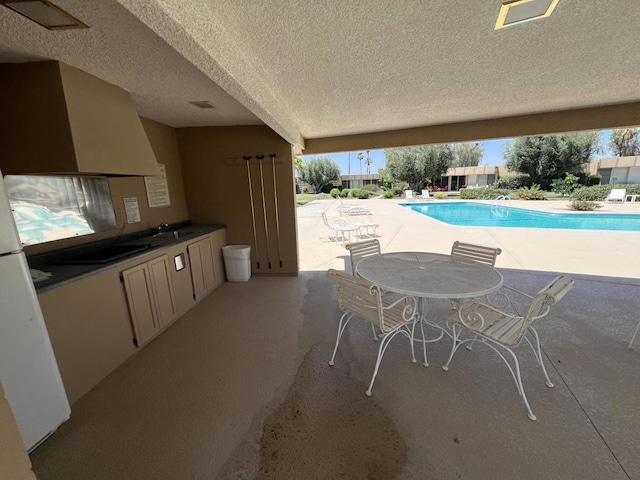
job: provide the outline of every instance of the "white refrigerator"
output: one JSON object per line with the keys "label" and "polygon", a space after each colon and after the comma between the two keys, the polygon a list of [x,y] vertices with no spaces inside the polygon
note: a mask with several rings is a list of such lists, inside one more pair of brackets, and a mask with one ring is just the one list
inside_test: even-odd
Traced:
{"label": "white refrigerator", "polygon": [[27,264],[18,235],[12,212],[0,171],[0,380],[4,388],[6,398],[13,412],[27,451],[31,451],[59,427],[70,416],[70,408]]}

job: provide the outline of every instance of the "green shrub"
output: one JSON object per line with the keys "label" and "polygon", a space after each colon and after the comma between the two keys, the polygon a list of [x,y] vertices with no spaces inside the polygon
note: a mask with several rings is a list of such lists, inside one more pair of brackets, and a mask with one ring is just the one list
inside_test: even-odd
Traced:
{"label": "green shrub", "polygon": [[331,188],[330,195],[331,197],[336,198],[339,196],[340,196],[340,190],[337,188],[333,188],[332,190]]}
{"label": "green shrub", "polygon": [[472,199],[487,200],[494,199],[501,195],[508,195],[510,194],[509,190],[504,189],[488,188],[475,188],[471,189],[468,188],[460,190],[460,199]]}
{"label": "green shrub", "polygon": [[352,190],[351,188],[350,194],[349,196],[353,198],[358,198],[358,196],[361,191],[361,189],[359,188],[353,188]]}
{"label": "green shrub", "polygon": [[601,176],[599,175],[590,175],[587,180],[587,185],[590,186],[599,185],[601,181]]}
{"label": "green shrub", "polygon": [[399,188],[394,188],[393,190],[394,196],[401,196],[403,194],[403,190]]}
{"label": "green shrub", "polygon": [[516,176],[508,176],[500,177],[496,183],[496,188],[512,190],[516,190],[523,187],[527,187],[532,185],[532,179],[527,175],[520,175]]}
{"label": "green shrub", "polygon": [[363,189],[369,192],[377,194],[380,189],[378,185],[374,184],[366,184],[368,185],[364,185]]}
{"label": "green shrub", "polygon": [[594,210],[600,206],[597,203],[590,201],[573,200],[571,204],[570,203],[570,208],[573,210],[584,211],[590,211]]}
{"label": "green shrub", "polygon": [[436,199],[446,199],[448,198],[448,194],[443,192],[437,192],[433,194],[433,197]]}
{"label": "green shrub", "polygon": [[578,183],[578,177],[568,172],[565,173],[565,178],[558,178],[554,179],[551,183],[551,191],[559,194],[563,196],[568,196],[575,190],[581,186]]}
{"label": "green shrub", "polygon": [[394,191],[392,190],[385,190],[383,193],[383,198],[387,199],[394,198]]}
{"label": "green shrub", "polygon": [[352,192],[352,196],[359,199],[368,199],[370,195],[370,192],[366,190],[362,189],[356,189],[358,190],[356,194],[355,192],[355,196],[353,190]]}
{"label": "green shrub", "polygon": [[534,184],[530,187],[523,187],[517,190],[516,192],[520,199],[527,200],[546,200],[546,192],[540,190],[540,185]]}
{"label": "green shrub", "polygon": [[340,193],[340,195],[343,199],[344,198],[348,197],[350,193],[350,189],[343,189]]}
{"label": "green shrub", "polygon": [[599,185],[587,187],[582,187],[574,191],[572,195],[572,200],[589,201],[604,201],[606,197],[612,189],[626,189],[626,193],[640,195],[640,185],[630,185],[619,184],[615,185]]}

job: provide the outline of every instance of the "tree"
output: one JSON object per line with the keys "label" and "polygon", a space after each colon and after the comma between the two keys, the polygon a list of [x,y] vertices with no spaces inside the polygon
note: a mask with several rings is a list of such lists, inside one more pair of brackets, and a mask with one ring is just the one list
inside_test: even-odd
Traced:
{"label": "tree", "polygon": [[529,175],[533,183],[539,184],[543,189],[548,189],[554,179],[563,177],[566,173],[579,174],[583,173],[584,165],[588,163],[599,149],[600,137],[600,132],[580,132],[576,133],[544,136],[523,137],[515,139],[513,143],[506,144],[503,155],[509,170]]}
{"label": "tree", "polygon": [[305,164],[303,169],[299,172],[301,180],[313,186],[315,193],[320,193],[324,187],[328,185],[333,181],[338,179],[340,175],[340,171],[339,167],[335,161],[329,157],[321,156],[323,157],[313,157]]}
{"label": "tree", "polygon": [[299,176],[300,176],[302,171],[305,169],[305,165],[303,159],[299,156],[295,156],[294,161],[295,169]]}
{"label": "tree", "polygon": [[580,186],[578,182],[580,178],[570,173],[566,172],[565,178],[557,178],[552,181],[551,186],[551,191],[558,193],[564,196],[569,195]]}
{"label": "tree", "polygon": [[612,131],[610,139],[609,146],[614,155],[619,157],[640,155],[640,130],[637,128],[629,128],[625,129],[616,129]]}
{"label": "tree", "polygon": [[453,152],[450,145],[433,145],[395,149],[389,149],[384,151],[386,163],[386,168],[389,173],[395,180],[409,183],[411,189],[417,191],[445,173],[451,166],[453,159]]}
{"label": "tree", "polygon": [[484,147],[479,143],[462,143],[453,145],[453,160],[452,167],[467,167],[478,166],[482,161],[484,153]]}

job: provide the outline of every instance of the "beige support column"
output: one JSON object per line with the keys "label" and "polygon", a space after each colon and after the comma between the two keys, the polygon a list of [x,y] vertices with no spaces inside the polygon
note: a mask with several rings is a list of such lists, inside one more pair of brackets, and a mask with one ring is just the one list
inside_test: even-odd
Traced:
{"label": "beige support column", "polygon": [[0,383],[0,479],[23,480],[35,480],[36,478],[31,469],[31,463],[26,451],[9,405],[5,399],[2,386]]}

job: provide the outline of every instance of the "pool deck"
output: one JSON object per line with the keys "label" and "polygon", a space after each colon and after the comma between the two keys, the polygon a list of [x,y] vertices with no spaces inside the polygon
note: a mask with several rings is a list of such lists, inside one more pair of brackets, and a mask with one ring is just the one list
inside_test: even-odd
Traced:
{"label": "pool deck", "polygon": [[[378,223],[377,236],[383,252],[400,251],[430,251],[438,253],[449,253],[452,243],[457,240],[502,248],[502,253],[496,262],[499,268],[618,277],[637,279],[640,273],[638,254],[640,247],[640,232],[482,227],[465,227],[446,224],[401,206],[404,200],[396,199],[370,199],[366,200],[343,200],[348,204],[361,203],[371,208],[372,215],[345,215],[340,217],[348,223],[366,221]],[[300,271],[316,271],[331,268],[343,269],[348,261],[348,253],[340,243],[332,240],[333,232],[323,225],[319,212],[324,211],[328,217],[339,217],[337,200],[329,198],[298,207],[298,226]],[[568,210],[569,201],[562,200],[544,201],[525,201],[511,200],[512,207],[555,213],[581,213]],[[640,214],[640,202],[604,205],[592,214],[610,213],[619,214]],[[459,200],[434,200],[433,202],[455,202]],[[478,201],[488,204],[492,201]],[[359,240],[354,236],[351,241]]]}

